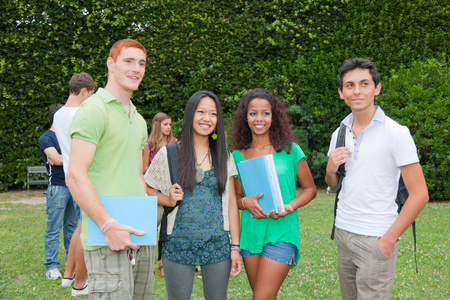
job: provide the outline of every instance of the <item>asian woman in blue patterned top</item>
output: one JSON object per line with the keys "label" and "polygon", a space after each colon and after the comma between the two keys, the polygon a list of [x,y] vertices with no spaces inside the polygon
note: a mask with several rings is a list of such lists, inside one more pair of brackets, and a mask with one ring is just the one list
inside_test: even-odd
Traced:
{"label": "asian woman in blue patterned top", "polygon": [[237,276],[241,271],[242,266],[239,250],[239,213],[235,194],[234,181],[237,173],[233,158],[226,146],[226,142],[222,112],[217,96],[210,91],[200,91],[193,94],[187,103],[183,120],[182,137],[179,148],[178,171],[181,184],[172,184],[168,167],[167,150],[164,146],[155,157],[144,177],[146,182],[150,187],[148,193],[157,195],[159,205],[174,207],[179,200],[180,204],[168,215],[167,228],[167,240],[162,247],[162,254],[167,292],[167,299],[190,299],[192,292],[196,264],[202,266],[204,299],[226,299],[229,276]]}

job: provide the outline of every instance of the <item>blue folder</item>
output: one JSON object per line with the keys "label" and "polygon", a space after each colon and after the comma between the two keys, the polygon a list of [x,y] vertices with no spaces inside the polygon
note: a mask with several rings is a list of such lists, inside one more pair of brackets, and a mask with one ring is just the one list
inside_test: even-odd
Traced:
{"label": "blue folder", "polygon": [[[270,170],[269,163],[273,164],[273,160],[272,155],[267,155],[243,161],[237,164],[244,192],[247,197],[263,193],[263,196],[258,199],[258,202],[262,209],[268,214],[273,210],[278,214],[279,213],[278,206],[280,206],[281,211],[284,211],[284,206],[282,202],[277,204],[276,194],[279,187],[278,179],[270,176],[277,176],[274,169]],[[272,162],[270,162],[271,158]]]}
{"label": "blue folder", "polygon": [[[100,199],[105,209],[112,218],[118,221],[118,223],[131,226],[136,229],[145,231],[144,236],[138,236],[134,234],[131,234],[131,241],[138,245],[156,245],[157,225],[157,196],[100,196]],[[105,236],[100,230],[99,226],[88,216],[87,239],[86,246],[107,246]]]}

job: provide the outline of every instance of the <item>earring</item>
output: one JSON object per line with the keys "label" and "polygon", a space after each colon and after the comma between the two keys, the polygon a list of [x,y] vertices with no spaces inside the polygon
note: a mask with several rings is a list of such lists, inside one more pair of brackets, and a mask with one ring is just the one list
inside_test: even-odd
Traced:
{"label": "earring", "polygon": [[213,134],[212,135],[212,139],[215,140],[217,139],[216,129],[215,129]]}

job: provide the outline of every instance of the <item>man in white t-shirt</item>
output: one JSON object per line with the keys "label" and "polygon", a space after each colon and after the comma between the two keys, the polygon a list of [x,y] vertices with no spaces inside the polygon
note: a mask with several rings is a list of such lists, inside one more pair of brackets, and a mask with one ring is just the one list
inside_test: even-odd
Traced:
{"label": "man in white t-shirt", "polygon": [[[419,161],[415,145],[408,128],[397,123],[385,115],[382,109],[374,105],[375,96],[379,94],[381,89],[380,78],[377,68],[370,60],[358,58],[345,61],[339,72],[339,95],[351,109],[352,113],[343,120],[346,132],[345,147],[335,148],[339,128],[333,133],[328,154],[329,158],[326,171],[326,182],[333,191],[338,185],[338,167],[345,162],[346,175],[343,180],[337,208],[335,236],[338,247],[338,270],[342,299],[389,299],[394,279],[399,238],[417,216],[428,200],[428,190]],[[400,172],[410,194],[402,211],[398,215],[396,201]]]}
{"label": "man in white t-shirt", "polygon": [[[83,72],[78,74],[73,75],[69,83],[69,90],[70,94],[66,103],[54,116],[54,129],[62,152],[64,173],[67,174],[70,154],[71,140],[69,133],[69,129],[72,119],[82,102],[91,96],[95,91],[97,86],[91,75]],[[86,280],[87,271],[84,260],[84,252],[80,241],[81,223],[81,211],[74,200],[74,203],[79,222],[78,226],[72,237],[69,249],[65,271],[61,285],[69,287],[73,282],[72,296],[87,295],[89,291]],[[73,273],[76,266],[76,275]]]}

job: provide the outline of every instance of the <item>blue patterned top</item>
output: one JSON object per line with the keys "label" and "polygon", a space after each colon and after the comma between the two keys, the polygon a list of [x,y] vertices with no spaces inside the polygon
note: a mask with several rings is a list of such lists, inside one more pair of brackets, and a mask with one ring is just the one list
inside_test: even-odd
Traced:
{"label": "blue patterned top", "polygon": [[223,229],[222,198],[218,193],[217,182],[214,170],[207,170],[202,182],[194,184],[193,193],[185,191],[183,199],[179,206],[172,234],[168,236],[168,241],[163,244],[162,253],[170,260],[176,263],[190,265],[202,265],[220,262],[230,258],[230,240],[229,233]]}

